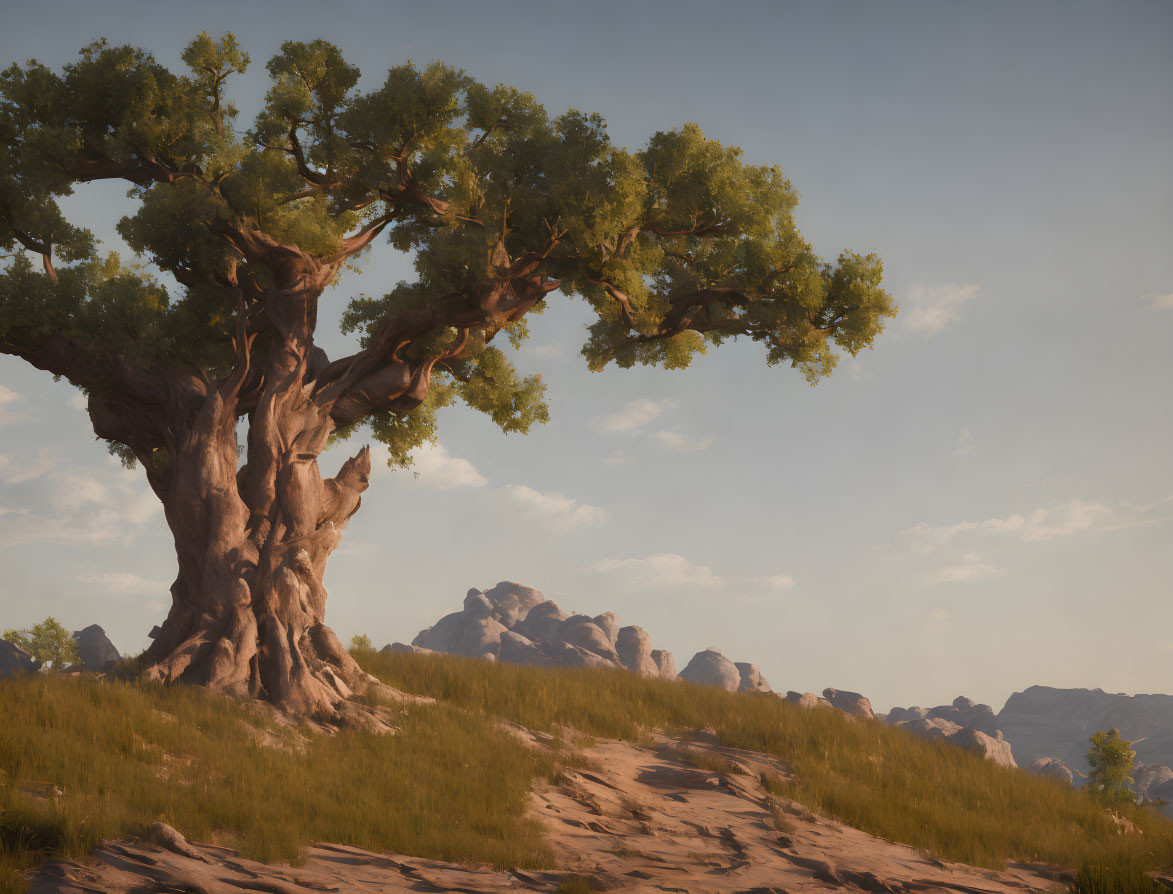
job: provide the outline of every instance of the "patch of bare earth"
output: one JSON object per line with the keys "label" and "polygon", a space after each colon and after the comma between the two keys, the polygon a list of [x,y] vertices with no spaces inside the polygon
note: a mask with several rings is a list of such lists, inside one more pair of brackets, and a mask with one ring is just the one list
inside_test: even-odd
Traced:
{"label": "patch of bare earth", "polygon": [[569,875],[587,879],[592,890],[740,894],[799,894],[803,892],[943,892],[947,894],[1023,894],[1030,891],[1063,890],[1047,867],[1012,863],[1003,873],[937,861],[913,849],[888,842],[807,812],[797,804],[773,798],[760,785],[761,775],[785,776],[785,768],[770,756],[715,746],[701,735],[682,749],[678,741],[657,735],[652,748],[601,739],[585,752],[591,769],[570,771],[532,793],[531,809],[544,823],[560,869],[551,872],[513,871],[446,863],[331,844],[310,846],[303,866],[267,865],[244,859],[228,848],[173,839],[166,828],[155,830],[153,843],[103,843],[85,864],[59,860],[41,867],[33,877],[31,892],[196,892],[200,894],[347,892],[556,892]]}

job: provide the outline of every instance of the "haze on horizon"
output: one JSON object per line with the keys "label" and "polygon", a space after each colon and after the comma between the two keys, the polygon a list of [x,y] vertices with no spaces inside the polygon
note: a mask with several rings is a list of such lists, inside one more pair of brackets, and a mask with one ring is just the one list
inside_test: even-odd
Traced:
{"label": "haze on horizon", "polygon": [[[587,315],[581,304],[556,295],[517,356],[520,369],[544,375],[552,420],[526,437],[504,435],[487,419],[458,407],[442,411],[439,445],[418,454],[415,473],[380,468],[327,571],[328,622],[342,635],[406,641],[460,604],[466,590],[510,579],[538,588],[568,611],[616,611],[684,662],[707,645],[760,665],[775,690],[861,690],[878,707],[944,704],[960,693],[995,706],[1030,684],[1173,693],[1173,175],[1173,6],[1166,3],[739,3],[727,8],[662,3],[536,6],[528,3],[341,6],[327,17],[317,4],[40,3],[36,8],[1,0],[0,63],[37,59],[57,69],[96,36],[144,47],[177,71],[182,47],[201,30],[236,33],[253,66],[230,87],[247,128],[269,84],[263,65],[285,39],[330,39],[373,83],[393,64],[440,58],[484,80],[530,90],[553,114],[572,106],[603,115],[616,142],[636,149],[653,133],[692,121],[754,163],[778,163],[801,194],[797,223],[820,254],[877,251],[901,312],[874,346],[813,389],[792,369],[766,369],[754,344],[727,345],[682,372],[638,368],[590,374],[579,356]],[[0,627],[24,627],[52,614],[72,629],[99,622],[123,652],[136,652],[167,610],[175,560],[166,524],[140,472],[125,472],[95,439],[74,389],[6,355],[0,359]],[[409,260],[384,245],[335,289],[327,311],[335,316],[358,291],[378,295],[412,274]],[[123,185],[81,188],[65,211],[125,255],[113,226],[126,204]],[[351,342],[324,318],[319,342],[334,357]],[[354,445],[340,445],[321,464],[332,472]]]}

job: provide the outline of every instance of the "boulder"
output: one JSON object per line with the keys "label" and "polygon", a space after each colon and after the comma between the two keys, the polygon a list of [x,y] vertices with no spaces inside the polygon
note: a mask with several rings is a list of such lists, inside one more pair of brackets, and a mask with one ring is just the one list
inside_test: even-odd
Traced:
{"label": "boulder", "polygon": [[1050,757],[1041,757],[1033,761],[1025,767],[1026,771],[1070,786],[1074,785],[1074,773],[1068,766],[1058,759]]}
{"label": "boulder", "polygon": [[501,635],[508,629],[493,617],[484,617],[468,622],[459,637],[455,651],[460,654],[478,657],[482,657],[487,654],[495,656],[499,648]]}
{"label": "boulder", "polygon": [[547,648],[547,652],[553,656],[557,666],[564,667],[594,667],[613,668],[621,665],[590,650],[567,642],[553,643]]}
{"label": "boulder", "polygon": [[940,718],[921,717],[911,720],[898,722],[895,726],[906,729],[911,732],[931,740],[941,740],[952,736],[962,729],[959,725]]}
{"label": "boulder", "polygon": [[121,659],[121,655],[113,644],[107,637],[101,626],[94,624],[72,634],[77,644],[80,663],[86,671],[101,671],[106,669],[115,662]]}
{"label": "boulder", "polygon": [[511,629],[519,622],[526,618],[531,609],[545,601],[545,597],[539,590],[509,581],[502,581],[492,588],[484,592],[484,596],[489,600],[493,607],[493,616],[506,627]]}
{"label": "boulder", "polygon": [[740,675],[739,691],[751,691],[769,693],[773,691],[757,665],[738,661],[735,665]]}
{"label": "boulder", "polygon": [[820,706],[820,700],[815,694],[810,692],[802,693],[795,691],[788,691],[784,697],[786,701],[793,703],[804,709],[812,709]]}
{"label": "boulder", "polygon": [[615,647],[620,627],[620,619],[618,614],[614,612],[606,612],[595,617],[594,622],[603,632],[612,646]]}
{"label": "boulder", "polygon": [[465,622],[487,619],[493,615],[493,605],[483,592],[471,588],[466,595],[463,605],[463,613]]}
{"label": "boulder", "polygon": [[977,730],[992,736],[998,731],[997,719],[991,707],[984,704],[977,704],[970,699],[960,695],[950,705],[935,707],[929,710],[928,716],[941,718],[956,723],[960,726]]}
{"label": "boulder", "polygon": [[869,700],[857,692],[842,691],[829,687],[823,690],[823,696],[836,708],[850,715],[861,716],[871,719],[875,719],[875,715]]}
{"label": "boulder", "polygon": [[615,645],[617,654],[622,665],[632,672],[645,676],[657,677],[661,676],[661,670],[653,657],[650,635],[643,629],[637,626],[627,626],[618,630]]}
{"label": "boulder", "polygon": [[1016,767],[1010,744],[1004,740],[1000,731],[992,736],[971,728],[962,727],[958,724],[940,717],[919,717],[915,719],[899,721],[895,725],[932,741],[943,741],[953,745],[970,749],[1002,766]]}
{"label": "boulder", "polygon": [[738,691],[741,683],[741,675],[736,665],[728,659],[719,651],[711,647],[695,654],[683,671],[679,673],[680,678],[697,684],[718,686],[731,692]]}
{"label": "boulder", "polygon": [[1001,766],[1013,768],[1017,767],[1010,744],[1004,740],[1000,731],[993,736],[972,728],[961,728],[953,735],[947,738],[950,743],[976,752],[985,758]]}
{"label": "boulder", "polygon": [[678,678],[674,657],[670,651],[666,650],[652,650],[651,656],[659,671],[660,678],[674,680]]}
{"label": "boulder", "polygon": [[554,602],[546,600],[530,608],[525,617],[511,628],[532,640],[538,639],[552,641],[556,641],[559,628],[562,623],[567,617]]}
{"label": "boulder", "polygon": [[671,652],[651,649],[651,637],[639,627],[621,628],[618,614],[607,611],[593,618],[585,615],[568,616],[552,601],[545,599],[541,591],[505,580],[485,592],[474,588],[467,591],[461,611],[451,613],[417,635],[410,646],[395,644],[386,648],[413,654],[437,652],[503,660],[526,665],[561,667],[603,667],[624,668],[642,675],[676,679],[676,671]]}
{"label": "boulder", "polygon": [[467,618],[462,611],[444,616],[434,625],[421,631],[412,641],[412,645],[438,652],[444,652],[449,653],[457,651],[457,644],[463,632]]}
{"label": "boulder", "polygon": [[507,628],[492,616],[492,604],[483,593],[474,589],[469,591],[465,598],[463,611],[447,615],[433,626],[424,630],[413,639],[412,645],[428,650],[481,658],[486,652],[495,654],[499,646],[500,636]]}
{"label": "boulder", "polygon": [[584,648],[604,658],[615,665],[622,665],[619,657],[606,632],[590,617],[583,615],[575,615],[566,619],[558,628],[556,638],[559,641]]}
{"label": "boulder", "polygon": [[384,653],[409,654],[412,655],[430,655],[439,654],[434,650],[399,642],[395,642],[385,646],[379,652]]}
{"label": "boulder", "polygon": [[927,709],[915,706],[910,708],[894,707],[886,716],[885,721],[891,725],[895,725],[901,722],[922,719],[926,717],[928,713]]}
{"label": "boulder", "polygon": [[4,640],[0,640],[0,678],[36,673],[41,665],[28,653],[17,645]]}
{"label": "boulder", "polygon": [[1173,820],[1173,770],[1166,766],[1151,764],[1142,764],[1133,771],[1133,789],[1141,803],[1160,805],[1161,812]]}
{"label": "boulder", "polygon": [[514,631],[507,631],[501,634],[499,642],[499,657],[501,661],[524,665],[542,667],[550,667],[555,665],[555,658],[530,640]]}

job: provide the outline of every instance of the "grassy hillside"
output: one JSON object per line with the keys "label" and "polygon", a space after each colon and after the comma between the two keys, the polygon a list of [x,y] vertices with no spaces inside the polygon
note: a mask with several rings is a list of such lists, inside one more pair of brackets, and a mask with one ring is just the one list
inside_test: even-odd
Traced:
{"label": "grassy hillside", "polygon": [[16,872],[49,853],[81,857],[101,839],[144,835],[151,822],[164,821],[196,840],[219,842],[262,860],[296,859],[300,848],[315,841],[333,841],[448,860],[476,859],[502,866],[544,867],[550,862],[538,825],[523,815],[533,777],[554,771],[553,761],[538,754],[484,716],[444,706],[412,706],[397,720],[402,732],[393,736],[354,732],[331,737],[281,728],[226,698],[193,688],[38,677],[0,682],[0,892],[22,890]]}
{"label": "grassy hillside", "polygon": [[506,718],[533,729],[550,730],[562,724],[592,735],[638,740],[641,729],[712,728],[723,745],[772,753],[788,763],[800,781],[784,793],[812,809],[881,837],[927,850],[941,858],[1000,870],[1007,860],[1041,860],[1074,867],[1091,862],[1117,864],[1135,861],[1150,867],[1173,867],[1173,823],[1148,809],[1124,811],[1144,834],[1121,836],[1109,816],[1082,793],[1017,770],[1005,769],[955,746],[929,742],[879,723],[850,719],[836,710],[803,710],[774,696],[745,693],[731,694],[715,688],[641,678],[620,670],[542,670],[454,657],[369,654],[359,657],[368,671],[401,690],[433,696],[451,705]]}
{"label": "grassy hillside", "polygon": [[196,840],[216,841],[265,860],[295,859],[302,846],[322,839],[449,860],[483,861],[499,866],[548,867],[550,858],[538,826],[525,816],[526,794],[535,779],[556,772],[557,759],[537,754],[496,724],[498,716],[540,731],[570,726],[582,734],[640,740],[648,729],[712,728],[724,744],[774,753],[787,762],[801,782],[778,792],[872,833],[931,851],[942,858],[999,868],[1007,858],[1038,859],[1069,865],[1101,863],[1173,867],[1173,823],[1142,810],[1128,813],[1145,834],[1124,836],[1083,795],[1016,771],[1004,770],[954,747],[934,745],[876,723],[851,721],[835,711],[804,711],[775,698],[644,679],[621,671],[547,671],[441,656],[366,655],[359,656],[367,669],[397,688],[438,698],[436,706],[411,706],[397,721],[402,730],[394,737],[353,731],[334,736],[304,734],[272,723],[254,710],[200,690],[39,676],[0,684],[0,891],[20,890],[17,871],[52,853],[81,856],[102,838],[142,836],[153,821],[165,821]]}

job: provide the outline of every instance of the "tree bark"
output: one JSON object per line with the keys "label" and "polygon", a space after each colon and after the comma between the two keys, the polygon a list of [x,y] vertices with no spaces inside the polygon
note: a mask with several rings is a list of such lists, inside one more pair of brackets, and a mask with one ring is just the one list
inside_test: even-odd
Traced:
{"label": "tree bark", "polygon": [[[161,681],[190,683],[268,701],[287,714],[336,721],[339,703],[373,684],[324,623],[326,594],[322,581],[326,563],[369,483],[370,459],[368,447],[344,463],[335,478],[323,479],[317,461],[335,427],[329,401],[317,401],[312,394],[313,325],[318,297],[334,272],[309,262],[293,265],[284,285],[266,295],[266,310],[273,328],[259,376],[250,376],[251,340],[240,327],[237,366],[187,413],[179,413],[168,431],[163,471],[147,468],[174,537],[179,567],[167,620],[152,632],[153,643],[146,653],[148,677]],[[236,428],[241,387],[246,380],[262,382],[260,394],[250,399],[247,462],[239,467]]]}

